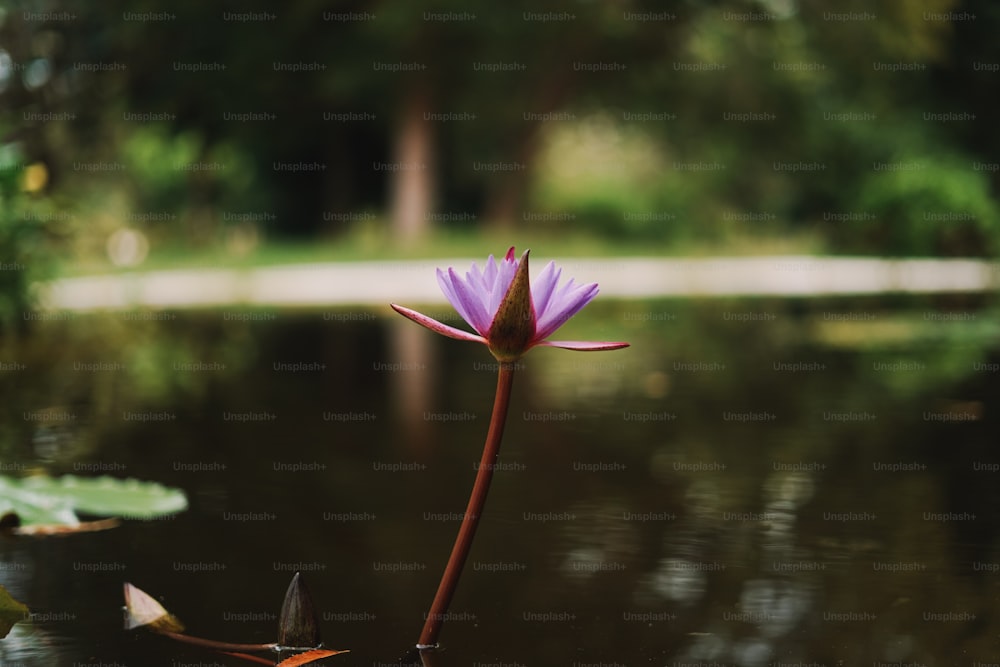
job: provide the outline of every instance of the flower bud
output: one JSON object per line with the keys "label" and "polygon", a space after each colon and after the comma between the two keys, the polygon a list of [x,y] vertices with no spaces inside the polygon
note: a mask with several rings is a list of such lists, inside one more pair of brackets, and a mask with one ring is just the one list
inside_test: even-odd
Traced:
{"label": "flower bud", "polygon": [[[513,362],[520,358],[531,346],[534,341],[536,330],[535,314],[531,296],[528,255],[529,251],[524,252],[513,279],[497,310],[486,337],[491,352],[499,362]],[[513,260],[514,249],[508,251],[507,260]]]}
{"label": "flower bud", "polygon": [[279,633],[278,644],[284,647],[315,647],[320,645],[319,622],[311,597],[306,588],[300,573],[296,572],[291,581],[286,593],[282,607],[279,622]]}

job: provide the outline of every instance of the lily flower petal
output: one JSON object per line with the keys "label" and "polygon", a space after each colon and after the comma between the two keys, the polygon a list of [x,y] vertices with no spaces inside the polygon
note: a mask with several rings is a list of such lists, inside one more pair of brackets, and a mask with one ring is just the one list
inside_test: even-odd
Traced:
{"label": "lily flower petal", "polygon": [[550,261],[544,268],[533,285],[532,292],[535,308],[538,313],[544,313],[547,309],[553,292],[558,282],[561,273],[561,269],[557,268],[554,261]]}
{"label": "lily flower petal", "polygon": [[474,288],[456,274],[451,267],[446,274],[438,270],[439,283],[448,300],[465,321],[471,325],[481,335],[485,336],[492,320],[492,313],[487,313],[487,307]]}
{"label": "lily flower petal", "polygon": [[442,323],[434,319],[415,311],[396,304],[389,304],[395,311],[417,323],[429,329],[445,336],[460,340],[487,344],[485,337],[475,335]]}
{"label": "lily flower petal", "polygon": [[582,341],[543,341],[536,344],[539,346],[553,347],[578,351],[600,351],[620,349],[625,347],[629,347],[629,343],[623,342]]}
{"label": "lily flower petal", "polygon": [[539,318],[537,336],[541,339],[546,338],[560,327],[595,297],[599,290],[596,283],[575,287],[572,279],[551,297],[546,310],[540,314]]}

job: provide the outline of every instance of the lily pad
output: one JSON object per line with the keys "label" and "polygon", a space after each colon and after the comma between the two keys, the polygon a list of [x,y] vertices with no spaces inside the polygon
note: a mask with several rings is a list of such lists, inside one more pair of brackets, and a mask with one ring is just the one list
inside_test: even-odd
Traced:
{"label": "lily pad", "polygon": [[13,598],[4,587],[0,584],[0,638],[6,637],[13,625],[20,621],[27,619],[29,615],[29,610],[27,606]]}
{"label": "lily pad", "polygon": [[6,517],[6,522],[19,526],[18,531],[31,532],[32,527],[83,528],[87,525],[80,521],[78,513],[97,516],[146,519],[182,511],[187,508],[187,500],[183,491],[152,482],[108,477],[85,478],[68,475],[57,478],[42,475],[17,479],[0,475],[0,517]]}

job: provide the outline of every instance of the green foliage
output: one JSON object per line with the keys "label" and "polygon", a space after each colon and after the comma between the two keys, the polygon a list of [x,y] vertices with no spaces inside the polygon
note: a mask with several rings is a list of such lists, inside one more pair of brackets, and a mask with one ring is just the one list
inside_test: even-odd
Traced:
{"label": "green foliage", "polygon": [[973,171],[968,158],[925,155],[908,155],[887,164],[890,169],[864,181],[858,199],[859,210],[871,212],[877,219],[854,224],[857,232],[851,245],[858,250],[875,246],[895,255],[951,255],[956,256],[995,255],[1000,248],[1000,209],[990,193],[990,184],[985,175]]}
{"label": "green foliage", "polygon": [[43,259],[43,229],[45,225],[36,209],[32,208],[21,190],[27,168],[21,151],[16,144],[0,145],[0,329],[6,329],[22,318],[22,313],[30,308],[29,290],[30,276],[37,274]]}
{"label": "green foliage", "polygon": [[18,180],[24,166],[16,146],[9,144],[0,146],[0,260],[4,265],[4,270],[0,274],[0,317],[7,319],[19,305],[24,296],[23,281],[23,272],[15,269],[6,269],[8,265],[12,267],[19,265],[18,259],[23,259],[20,250],[23,239],[29,234],[28,229],[20,215],[18,196]]}
{"label": "green foliage", "polygon": [[122,153],[135,179],[134,185],[136,192],[136,209],[141,210],[145,207],[155,210],[173,207],[184,200],[187,184],[187,172],[177,169],[175,165],[192,163],[197,160],[201,151],[201,141],[193,130],[172,136],[165,130],[149,125],[134,131],[124,142]]}
{"label": "green foliage", "polygon": [[660,151],[641,132],[619,126],[607,113],[588,117],[577,123],[566,123],[545,135],[546,146],[540,157],[534,196],[540,227],[587,228],[609,234],[625,232],[639,237],[664,237],[662,233],[647,234],[648,226],[637,221],[652,212],[664,159]]}
{"label": "green foliage", "polygon": [[[242,214],[260,207],[263,203],[255,187],[255,166],[241,145],[233,141],[206,142],[200,130],[194,128],[176,132],[161,123],[142,125],[133,130],[123,142],[121,155],[127,167],[127,207],[131,209],[130,224],[142,226],[157,244],[181,238],[218,240],[230,220],[239,220]],[[178,233],[186,228],[187,234]]]}
{"label": "green foliage", "polygon": [[[330,8],[317,0],[301,0],[280,13],[280,32],[270,22],[220,23],[217,8],[182,0],[172,21],[118,21],[123,13],[136,10],[134,0],[115,0],[82,9],[79,22],[9,22],[0,29],[16,65],[44,58],[27,45],[44,42],[52,79],[36,89],[5,91],[15,108],[77,112],[73,123],[39,123],[25,128],[33,148],[63,180],[52,185],[87,203],[100,223],[79,226],[97,254],[115,225],[140,222],[152,246],[254,245],[261,221],[272,232],[289,236],[356,232],[359,213],[386,210],[404,170],[372,168],[399,159],[405,115],[416,109],[427,146],[434,213],[472,214],[470,228],[500,223],[562,234],[581,231],[657,245],[663,252],[686,242],[727,241],[737,231],[780,238],[810,230],[826,235],[834,248],[873,254],[996,254],[994,205],[996,185],[961,167],[964,161],[995,159],[998,134],[989,132],[990,82],[968,64],[997,62],[993,15],[983,1],[847,0],[841,3],[724,0],[665,10],[652,3],[571,3],[571,20],[525,19],[545,13],[526,0],[496,8],[483,3],[439,2],[432,12],[474,17],[460,20],[428,20],[426,8],[394,0],[373,10],[335,11],[350,18],[324,19]],[[941,164],[922,176],[872,173],[870,163],[903,153]],[[903,225],[815,225],[823,213],[857,210],[864,205]],[[975,219],[914,221],[913,212],[957,206]],[[936,123],[918,119],[922,111],[980,113],[975,122]],[[128,67],[93,75],[65,71],[69,62],[124,63]],[[122,162],[121,171],[97,174],[68,168],[76,160]],[[982,17],[976,21],[929,20],[927,16],[967,10]],[[793,172],[772,164],[822,162],[823,172]],[[199,162],[226,165],[218,170],[188,170],[176,166]],[[166,213],[164,224],[140,218],[122,219],[129,214]],[[671,16],[648,21],[625,18],[644,11]],[[198,73],[172,67],[192,62],[212,66]],[[769,225],[726,224],[753,218],[764,213]],[[732,114],[766,114],[765,120],[733,120]],[[718,170],[693,170],[686,165],[718,162]],[[283,71],[281,64],[307,64],[304,71]],[[375,65],[417,65],[395,72]],[[504,164],[503,169],[476,169],[473,164]],[[381,216],[374,225],[392,226],[392,216]],[[94,29],[120,22],[115,32]],[[73,4],[57,0],[46,11]]]}
{"label": "green foliage", "polygon": [[0,639],[6,636],[17,622],[24,620],[29,616],[29,610],[27,606],[12,597],[4,587],[0,584]]}

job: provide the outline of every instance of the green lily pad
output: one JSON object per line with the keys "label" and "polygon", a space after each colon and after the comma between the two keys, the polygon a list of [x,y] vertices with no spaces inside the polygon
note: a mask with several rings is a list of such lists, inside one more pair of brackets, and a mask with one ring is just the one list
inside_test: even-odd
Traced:
{"label": "green lily pad", "polygon": [[146,519],[182,511],[187,508],[187,500],[183,491],[144,481],[106,477],[86,478],[68,475],[57,478],[42,476],[32,476],[20,479],[0,476],[0,517],[13,515],[21,527],[41,526],[62,526],[72,528],[82,524],[77,513],[97,516]]}
{"label": "green lily pad", "polygon": [[27,606],[13,598],[4,587],[0,584],[0,638],[5,637],[17,622],[27,619],[29,615],[29,610]]}

